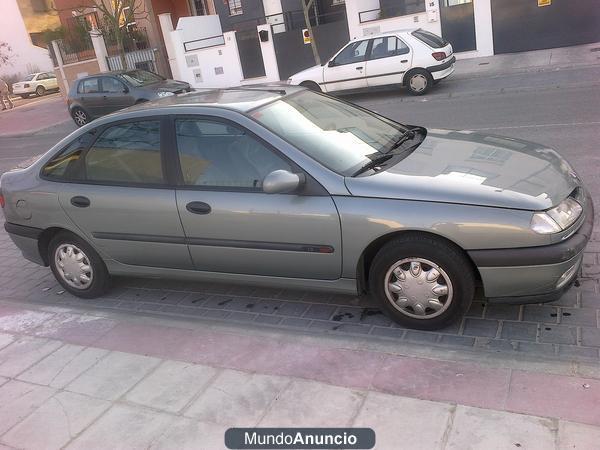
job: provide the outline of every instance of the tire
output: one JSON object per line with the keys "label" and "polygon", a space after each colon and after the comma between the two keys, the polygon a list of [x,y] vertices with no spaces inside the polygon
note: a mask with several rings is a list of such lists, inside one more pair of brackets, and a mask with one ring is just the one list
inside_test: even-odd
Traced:
{"label": "tire", "polygon": [[434,81],[432,75],[427,70],[423,69],[416,69],[408,72],[406,79],[405,84],[411,94],[416,96],[423,95],[428,92],[431,88]]}
{"label": "tire", "polygon": [[74,107],[71,112],[71,116],[78,127],[81,127],[88,123],[89,123],[90,119],[89,115],[81,108],[79,107]]}
{"label": "tire", "polygon": [[20,94],[20,96],[22,99],[26,99],[29,98],[30,94]]}
{"label": "tire", "polygon": [[150,100],[144,99],[138,99],[135,103],[135,105],[137,105],[148,102]]}
{"label": "tire", "polygon": [[[64,289],[76,296],[83,298],[95,298],[104,294],[110,288],[110,277],[105,264],[96,251],[87,243],[73,233],[64,231],[58,233],[51,239],[48,249],[48,261],[54,276]],[[88,281],[84,281],[84,275]]]}
{"label": "tire", "polygon": [[46,92],[46,90],[44,86],[40,85],[38,86],[37,86],[35,91],[37,96],[39,97],[43,96]]}
{"label": "tire", "polygon": [[460,249],[438,238],[417,234],[409,234],[393,240],[380,249],[372,262],[369,274],[370,291],[377,299],[386,313],[394,320],[403,326],[416,329],[431,330],[442,328],[461,318],[468,309],[473,299],[475,288],[475,278],[471,263]]}
{"label": "tire", "polygon": [[317,92],[322,92],[321,88],[320,87],[316,82],[310,81],[305,81],[299,84],[302,86],[310,90]]}

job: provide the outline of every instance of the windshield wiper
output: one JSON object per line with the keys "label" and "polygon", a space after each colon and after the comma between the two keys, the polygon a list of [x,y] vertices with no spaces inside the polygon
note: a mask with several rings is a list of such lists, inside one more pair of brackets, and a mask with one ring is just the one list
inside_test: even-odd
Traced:
{"label": "windshield wiper", "polygon": [[400,135],[400,136],[394,143],[388,151],[388,152],[393,150],[397,148],[405,142],[412,139],[416,136],[416,131],[413,129],[409,129]]}
{"label": "windshield wiper", "polygon": [[363,166],[350,176],[355,177],[367,171],[375,168],[379,166],[394,156],[393,154],[382,154]]}

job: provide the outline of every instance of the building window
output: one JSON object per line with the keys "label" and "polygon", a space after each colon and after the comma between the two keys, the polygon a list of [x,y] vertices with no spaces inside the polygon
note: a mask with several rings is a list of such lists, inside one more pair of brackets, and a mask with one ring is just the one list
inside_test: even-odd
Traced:
{"label": "building window", "polygon": [[198,16],[209,15],[210,11],[208,6],[206,0],[191,0],[192,12],[194,15]]}
{"label": "building window", "polygon": [[232,15],[238,15],[243,14],[242,3],[241,5],[241,0],[227,0],[227,2],[229,9],[229,14]]}
{"label": "building window", "polygon": [[47,3],[46,0],[31,0],[31,5],[34,12],[45,12],[49,11],[49,8]]}
{"label": "building window", "polygon": [[335,6],[345,4],[345,0],[332,0],[332,6]]}

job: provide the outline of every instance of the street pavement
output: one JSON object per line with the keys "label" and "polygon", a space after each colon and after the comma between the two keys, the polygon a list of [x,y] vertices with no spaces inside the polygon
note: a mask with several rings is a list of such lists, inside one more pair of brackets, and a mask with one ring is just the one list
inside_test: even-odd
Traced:
{"label": "street pavement", "polygon": [[[0,348],[0,400],[0,425],[9,416],[6,428],[0,427],[0,442],[12,448],[83,448],[221,448],[223,429],[230,425],[362,425],[376,428],[379,448],[598,448],[600,419],[600,229],[598,225],[585,255],[582,279],[563,298],[552,304],[518,306],[489,304],[478,297],[463,321],[438,332],[409,331],[390,322],[368,298],[299,291],[154,279],[118,278],[105,298],[84,301],[67,294],[54,280],[49,270],[26,262],[3,231],[0,236]],[[476,130],[536,141],[555,148],[573,164],[596,199],[600,198],[600,155],[598,151],[600,116],[600,65],[582,65],[543,66],[532,70],[490,70],[488,74],[462,73],[440,84],[426,97],[410,97],[405,91],[385,90],[343,97],[405,123],[433,127]],[[40,154],[75,128],[65,120],[54,127],[25,137],[1,137],[7,132],[0,121],[0,172],[27,158]],[[242,423],[224,411],[229,408],[249,421]],[[399,422],[412,433],[398,433]],[[30,431],[40,429],[47,443]],[[55,374],[74,370],[71,378]],[[188,376],[198,380],[190,389]],[[180,381],[185,388],[173,388]]]}

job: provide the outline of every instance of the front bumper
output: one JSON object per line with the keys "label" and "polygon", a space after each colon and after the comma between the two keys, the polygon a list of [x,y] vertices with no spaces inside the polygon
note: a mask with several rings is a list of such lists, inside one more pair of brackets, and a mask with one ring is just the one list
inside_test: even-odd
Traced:
{"label": "front bumper", "polygon": [[582,263],[584,250],[592,234],[594,222],[594,211],[592,199],[588,196],[586,204],[585,215],[583,222],[577,231],[567,239],[555,244],[545,246],[509,249],[477,250],[467,252],[478,268],[481,276],[485,295],[490,301],[510,303],[537,303],[557,300],[572,283],[578,275]]}

